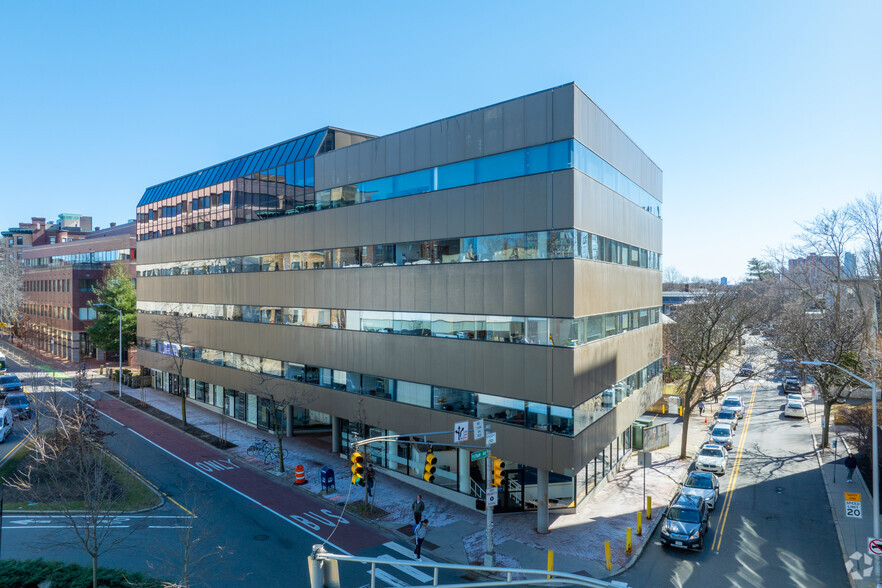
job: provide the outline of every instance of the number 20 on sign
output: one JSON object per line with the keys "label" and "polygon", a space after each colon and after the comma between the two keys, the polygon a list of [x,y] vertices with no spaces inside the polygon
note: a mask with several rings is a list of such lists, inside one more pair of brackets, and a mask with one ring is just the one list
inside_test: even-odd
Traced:
{"label": "number 20 on sign", "polygon": [[861,499],[861,493],[844,493],[845,509],[845,513],[847,517],[856,518],[862,518]]}

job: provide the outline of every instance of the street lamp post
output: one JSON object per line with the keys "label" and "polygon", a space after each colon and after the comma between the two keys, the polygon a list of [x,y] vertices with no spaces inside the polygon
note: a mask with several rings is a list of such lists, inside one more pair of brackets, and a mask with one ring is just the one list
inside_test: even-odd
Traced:
{"label": "street lamp post", "polygon": [[94,304],[94,306],[106,306],[118,312],[119,314],[119,349],[118,358],[119,362],[118,383],[118,395],[121,400],[122,396],[122,382],[121,384],[122,376],[122,311],[109,304],[99,302]]}
{"label": "street lamp post", "polygon": [[[802,365],[817,366],[827,365],[836,368],[872,389],[872,459],[873,513],[873,530],[874,538],[879,538],[879,473],[878,440],[877,401],[877,387],[875,381],[870,382],[862,378],[834,363],[815,360],[813,361],[800,361]],[[877,588],[881,588],[879,557],[874,554],[874,572]],[[830,426],[829,421],[826,426]]]}

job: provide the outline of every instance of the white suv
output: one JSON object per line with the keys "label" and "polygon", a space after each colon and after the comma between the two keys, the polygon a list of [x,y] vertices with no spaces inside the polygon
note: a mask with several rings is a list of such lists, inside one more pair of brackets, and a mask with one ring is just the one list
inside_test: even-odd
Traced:
{"label": "white suv", "polygon": [[744,405],[740,396],[726,396],[722,402],[721,407],[722,410],[730,410],[734,412],[739,419],[744,417]]}

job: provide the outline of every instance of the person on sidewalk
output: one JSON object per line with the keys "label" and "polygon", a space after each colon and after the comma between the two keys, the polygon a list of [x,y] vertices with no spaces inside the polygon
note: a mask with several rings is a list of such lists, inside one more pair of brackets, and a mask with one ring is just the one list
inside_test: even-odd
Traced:
{"label": "person on sidewalk", "polygon": [[705,407],[703,401],[700,401],[697,406],[698,406],[699,411],[699,415],[702,416]]}
{"label": "person on sidewalk", "polygon": [[373,465],[369,463],[366,475],[366,481],[368,496],[371,497],[373,496],[372,492],[373,492],[375,472]]}
{"label": "person on sidewalk", "polygon": [[415,524],[419,524],[422,520],[422,515],[426,505],[422,502],[421,495],[417,495],[416,500],[412,504],[412,511],[414,516]]}
{"label": "person on sidewalk", "polygon": [[415,530],[416,547],[414,552],[418,561],[421,561],[421,547],[425,538],[427,534],[428,528],[428,519],[423,519],[419,525]]}
{"label": "person on sidewalk", "polygon": [[850,452],[844,461],[844,464],[848,471],[847,478],[847,483],[852,483],[852,479],[857,465],[857,461],[851,452]]}

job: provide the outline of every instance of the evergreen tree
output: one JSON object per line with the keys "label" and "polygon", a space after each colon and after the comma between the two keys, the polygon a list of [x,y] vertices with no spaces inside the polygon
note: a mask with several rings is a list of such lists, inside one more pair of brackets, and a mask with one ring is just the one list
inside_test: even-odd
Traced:
{"label": "evergreen tree", "polygon": [[94,345],[106,352],[112,352],[118,350],[119,340],[119,314],[111,308],[97,303],[107,304],[122,311],[122,347],[124,351],[133,346],[136,340],[137,319],[136,310],[136,291],[125,264],[116,263],[94,291],[97,299],[92,305],[97,315],[92,325],[86,329]]}

